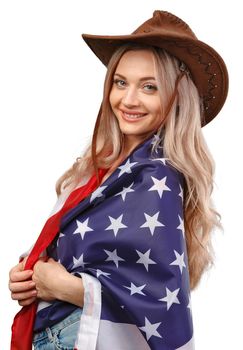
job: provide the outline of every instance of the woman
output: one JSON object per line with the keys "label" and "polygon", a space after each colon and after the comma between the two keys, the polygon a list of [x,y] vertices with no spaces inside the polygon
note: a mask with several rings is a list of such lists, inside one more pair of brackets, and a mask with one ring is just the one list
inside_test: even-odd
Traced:
{"label": "woman", "polygon": [[213,207],[210,196],[213,189],[214,163],[200,129],[215,117],[225,102],[228,85],[227,71],[224,62],[214,49],[199,41],[189,27],[182,20],[167,12],[155,11],[152,18],[146,21],[132,35],[112,37],[83,35],[84,40],[107,67],[103,100],[95,127],[92,143],[74,165],[57,182],[58,202],[30,253],[10,271],[9,287],[13,298],[23,306],[13,325],[12,349],[31,349],[32,339],[35,349],[74,349],[101,350],[113,348],[117,350],[152,349],[194,349],[193,326],[190,305],[190,293],[198,284],[203,273],[213,261],[213,251],[211,243],[211,232],[215,226],[221,227],[218,214]]}

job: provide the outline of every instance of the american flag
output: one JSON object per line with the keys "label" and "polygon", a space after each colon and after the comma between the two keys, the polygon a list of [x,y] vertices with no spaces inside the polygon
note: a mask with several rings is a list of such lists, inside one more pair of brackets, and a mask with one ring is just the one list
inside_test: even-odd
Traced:
{"label": "american flag", "polygon": [[[136,147],[133,151],[112,174],[109,178],[72,209],[62,217],[59,234],[49,249],[49,254],[66,267],[69,272],[82,278],[85,290],[83,311],[74,349],[91,350],[194,350],[193,324],[190,297],[190,289],[188,265],[183,216],[183,186],[185,180],[183,174],[171,166],[163,155],[163,147],[155,155],[151,153],[152,146],[156,139],[155,135]],[[71,304],[57,302],[52,304],[44,303],[39,309],[38,314],[41,318],[41,313],[56,307],[57,315],[70,311]]]}
{"label": "american flag", "polygon": [[162,148],[155,158],[151,153],[151,147],[156,138],[152,137],[140,144],[103,184],[65,215],[62,220],[58,239],[55,243],[52,251],[56,259],[65,266],[68,271],[83,278],[85,289],[85,297],[79,332],[75,348],[85,350],[141,350],[145,349],[160,350],[194,350],[192,313],[191,309],[188,264],[183,217],[183,175],[170,165],[164,157]]}

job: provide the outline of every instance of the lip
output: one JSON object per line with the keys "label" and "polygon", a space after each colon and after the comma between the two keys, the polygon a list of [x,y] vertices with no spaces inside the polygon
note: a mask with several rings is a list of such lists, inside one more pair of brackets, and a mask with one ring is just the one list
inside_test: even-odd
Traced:
{"label": "lip", "polygon": [[[127,112],[122,110],[120,110],[122,117],[124,120],[132,123],[140,121],[144,117],[148,114],[147,113],[143,113],[134,111],[130,112],[131,111]],[[134,119],[130,119],[126,117],[125,113],[133,115],[142,114],[143,114],[143,117]]]}

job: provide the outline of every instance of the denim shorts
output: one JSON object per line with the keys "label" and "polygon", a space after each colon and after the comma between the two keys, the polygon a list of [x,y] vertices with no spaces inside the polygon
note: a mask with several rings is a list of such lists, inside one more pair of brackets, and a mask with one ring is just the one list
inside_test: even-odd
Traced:
{"label": "denim shorts", "polygon": [[73,312],[66,318],[55,325],[42,331],[35,333],[33,337],[33,345],[35,350],[73,350],[74,348],[76,338],[79,327],[81,314],[83,309],[78,308]]}

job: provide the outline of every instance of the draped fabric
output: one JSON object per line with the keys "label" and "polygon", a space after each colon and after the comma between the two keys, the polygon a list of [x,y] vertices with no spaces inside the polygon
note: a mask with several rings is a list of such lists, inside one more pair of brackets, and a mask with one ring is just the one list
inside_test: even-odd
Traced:
{"label": "draped fabric", "polygon": [[[151,149],[155,138],[151,137],[135,148],[107,180],[64,214],[60,220],[58,241],[56,247],[57,260],[65,266],[68,271],[82,278],[84,289],[84,305],[76,341],[75,350],[105,350],[109,349],[124,350],[194,350],[193,330],[188,263],[183,216],[183,199],[184,175],[172,167],[163,155],[163,147],[152,155]],[[19,346],[12,349],[24,349]]]}
{"label": "draped fabric", "polygon": [[[95,176],[92,176],[87,184],[73,191],[67,199],[65,203],[58,212],[52,215],[45,224],[38,238],[29,255],[25,265],[25,270],[32,269],[39,257],[45,250],[59,232],[60,222],[64,214],[74,207],[96,188],[97,188],[97,181]],[[16,315],[13,322],[12,327],[11,350],[32,350],[32,341],[33,329],[37,308],[37,303],[32,303],[31,305],[22,307],[22,308]],[[109,169],[99,169],[99,175],[102,179],[108,170]]]}

